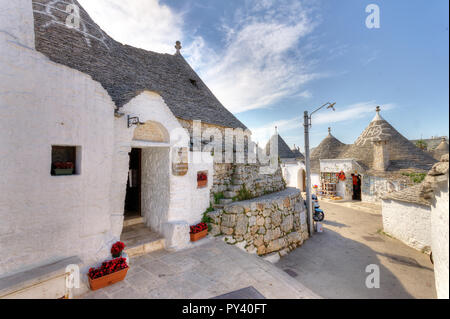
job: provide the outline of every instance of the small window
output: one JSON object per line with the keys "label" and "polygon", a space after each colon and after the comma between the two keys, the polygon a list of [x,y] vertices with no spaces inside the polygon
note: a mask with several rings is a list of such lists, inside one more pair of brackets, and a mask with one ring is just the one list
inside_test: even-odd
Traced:
{"label": "small window", "polygon": [[204,188],[208,186],[208,173],[207,171],[197,172],[197,188]]}
{"label": "small window", "polygon": [[196,80],[192,79],[190,79],[191,84],[198,89],[199,88]]}
{"label": "small window", "polygon": [[52,146],[51,172],[51,176],[56,176],[79,175],[80,173],[80,165],[81,167],[80,158],[81,148],[76,146]]}

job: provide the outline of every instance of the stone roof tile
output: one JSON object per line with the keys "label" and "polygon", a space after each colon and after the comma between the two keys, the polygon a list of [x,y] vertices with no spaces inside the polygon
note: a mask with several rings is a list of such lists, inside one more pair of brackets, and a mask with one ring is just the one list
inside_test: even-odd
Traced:
{"label": "stone roof tile", "polygon": [[[145,90],[154,91],[159,93],[175,116],[187,120],[197,120],[226,127],[246,129],[245,125],[224,107],[180,54],[162,54],[144,50],[121,44],[110,37],[96,24],[76,0],[55,1],[51,0],[33,0],[33,4],[35,28],[35,45],[37,50],[45,55],[51,60],[90,75],[96,81],[100,82],[109,94],[117,107],[121,107]],[[68,4],[74,4],[80,7],[81,22],[79,30],[66,27],[65,23],[67,16],[65,9]]]}

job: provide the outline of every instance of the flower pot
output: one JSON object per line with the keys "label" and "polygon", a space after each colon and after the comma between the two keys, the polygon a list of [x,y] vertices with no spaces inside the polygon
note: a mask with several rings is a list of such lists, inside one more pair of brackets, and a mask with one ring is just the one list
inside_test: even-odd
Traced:
{"label": "flower pot", "polygon": [[202,188],[207,187],[208,183],[208,181],[206,180],[200,180],[202,181],[198,181],[198,188]]}
{"label": "flower pot", "polygon": [[56,169],[58,168],[54,169],[54,175],[60,176],[67,175],[73,175],[74,170],[73,168],[67,169]]}
{"label": "flower pot", "polygon": [[198,233],[192,234],[191,232],[190,237],[190,238],[192,242],[195,242],[207,236],[208,232],[208,229],[206,229],[203,231]]}
{"label": "flower pot", "polygon": [[91,290],[97,290],[103,288],[121,281],[125,279],[127,272],[129,268],[128,267],[126,268],[111,274],[101,277],[94,279],[89,278],[89,282]]}

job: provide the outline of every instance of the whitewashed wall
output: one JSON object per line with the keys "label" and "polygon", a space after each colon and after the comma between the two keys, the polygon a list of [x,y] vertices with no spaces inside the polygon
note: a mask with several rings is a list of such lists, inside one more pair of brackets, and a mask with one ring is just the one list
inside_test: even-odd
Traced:
{"label": "whitewashed wall", "polygon": [[[213,168],[212,157],[209,153],[200,153],[200,156],[189,156],[190,160],[188,173],[184,176],[175,176],[171,173],[172,151],[173,147],[189,147],[190,139],[188,132],[184,129],[165,103],[161,96],[155,92],[145,91],[133,99],[120,110],[126,115],[117,120],[116,129],[116,151],[114,155],[114,162],[122,163],[114,173],[116,182],[122,187],[116,187],[116,193],[111,196],[119,198],[114,206],[116,229],[120,229],[123,222],[123,205],[126,193],[126,187],[128,167],[128,154],[132,147],[143,148],[143,166],[144,186],[142,195],[143,199],[143,214],[148,225],[154,230],[163,234],[170,248],[179,249],[187,246],[189,242],[189,226],[194,223],[199,222],[203,213],[209,206],[209,192],[212,185]],[[141,141],[133,141],[134,129],[127,129],[127,115],[138,116],[141,122],[153,121],[162,124],[170,137],[170,143],[156,143]],[[197,189],[197,171],[207,171],[210,178],[208,188]],[[162,203],[165,199],[169,200],[166,204]],[[144,173],[146,167],[150,170]],[[151,201],[155,199],[156,203]]]}
{"label": "whitewashed wall", "polygon": [[[318,185],[320,189],[320,174],[312,173],[311,173],[311,187],[315,186],[313,185]],[[314,192],[314,189],[313,190]]]}
{"label": "whitewashed wall", "polygon": [[293,163],[285,163],[281,164],[282,168],[283,177],[286,181],[287,187],[294,187],[300,189],[302,189],[303,183],[302,176],[300,172],[305,169],[305,165],[301,162],[297,162]]}
{"label": "whitewashed wall", "polygon": [[[31,1],[7,1],[1,0],[2,9],[0,19],[0,123],[1,130],[0,139],[0,250],[2,254],[0,261],[0,275],[18,272],[67,257],[77,255],[88,265],[109,256],[109,243],[115,238],[111,232],[110,215],[110,193],[114,134],[113,102],[101,85],[82,73],[52,62],[32,48],[34,35]],[[80,175],[55,177],[50,174],[52,145],[72,145],[81,147],[82,166]]]}
{"label": "whitewashed wall", "polygon": [[[171,133],[169,145],[132,141],[134,130],[127,128],[127,118],[114,118],[114,105],[110,97],[101,85],[86,74],[52,62],[42,54],[34,50],[34,29],[31,0],[1,1],[0,24],[0,124],[2,130],[0,137],[0,249],[0,277],[32,268],[71,256],[79,256],[83,261],[82,271],[108,258],[111,244],[120,237],[122,230],[124,204],[129,163],[129,153],[132,147],[152,148],[159,147],[189,146],[189,137],[158,94],[146,91],[131,101],[121,110],[128,114],[140,116],[141,122],[151,120],[161,123]],[[205,153],[203,162],[192,165],[186,176],[176,177],[170,174],[169,181],[158,175],[161,183],[166,183],[170,191],[167,216],[160,218],[169,222],[182,221],[182,228],[172,226],[172,230],[187,230],[190,222],[199,221],[203,212],[209,204],[209,188],[196,190],[196,170],[207,170],[212,178],[212,158]],[[81,169],[79,175],[54,177],[50,175],[52,145],[78,146],[81,151]],[[183,231],[181,238],[185,240],[188,234]],[[170,161],[164,160],[169,171]],[[164,234],[175,235],[173,231]]]}
{"label": "whitewashed wall", "polygon": [[432,251],[433,255],[435,276],[437,295],[440,299],[449,299],[449,191],[448,178],[447,183],[440,186],[436,193],[435,200],[432,206],[431,213],[431,231]]}
{"label": "whitewashed wall", "polygon": [[384,199],[382,201],[382,214],[384,231],[388,234],[400,240],[409,246],[419,250],[424,250],[429,251],[431,246],[431,207],[423,205]]}

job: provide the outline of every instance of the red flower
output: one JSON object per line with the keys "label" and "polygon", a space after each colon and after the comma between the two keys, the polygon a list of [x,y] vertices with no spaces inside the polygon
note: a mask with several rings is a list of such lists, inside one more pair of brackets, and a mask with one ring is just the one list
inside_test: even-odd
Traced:
{"label": "red flower", "polygon": [[196,234],[208,229],[208,225],[205,223],[201,223],[193,226],[190,226],[190,233],[192,234]]}
{"label": "red flower", "polygon": [[74,163],[70,162],[55,162],[54,164],[53,162],[54,168],[59,169],[73,169],[74,167]]}
{"label": "red flower", "polygon": [[111,260],[112,261],[103,262],[101,267],[96,269],[94,268],[90,268],[89,271],[88,275],[91,279],[95,279],[101,277],[111,274],[123,269],[128,268],[128,265],[125,258],[118,258]]}
{"label": "red flower", "polygon": [[124,249],[126,247],[124,243],[119,241],[114,244],[111,249],[111,254],[114,256],[118,256]]}

